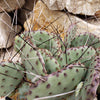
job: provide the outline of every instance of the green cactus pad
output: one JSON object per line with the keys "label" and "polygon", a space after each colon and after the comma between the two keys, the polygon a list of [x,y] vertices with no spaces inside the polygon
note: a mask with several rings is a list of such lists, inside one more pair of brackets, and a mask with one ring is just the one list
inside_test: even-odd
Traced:
{"label": "green cactus pad", "polygon": [[[18,36],[15,37],[15,41],[14,41],[14,48],[16,51],[19,51],[23,45],[24,43],[24,40],[22,38],[24,38],[24,35],[23,34],[21,34],[21,37]],[[21,37],[23,37],[21,38]]]}
{"label": "green cactus pad", "polygon": [[[25,45],[21,52],[21,56],[23,65],[24,65],[27,72],[31,72],[35,74],[44,76],[46,73],[44,60],[41,54],[38,50],[34,50],[30,45],[26,44]],[[29,79],[29,77],[32,78],[35,76],[29,74],[27,74]]]}
{"label": "green cactus pad", "polygon": [[[29,73],[32,72],[33,74],[42,75],[42,76],[45,75],[46,72],[44,68],[45,66],[45,65],[43,61],[43,57],[42,57],[40,52],[36,49],[35,44],[33,48],[33,44],[28,36],[24,36],[24,33],[22,34],[18,37],[14,40],[16,40],[15,43],[15,48],[18,49],[21,56],[22,62],[25,67],[25,68],[27,71],[25,72]],[[29,74],[27,74],[27,76],[29,79],[33,79],[35,77],[33,75]]]}
{"label": "green cactus pad", "polygon": [[91,47],[88,48],[87,46],[84,46],[76,48],[71,48],[67,50],[66,49],[66,54],[67,64],[73,63],[76,62],[81,62],[82,64],[82,62],[90,60],[95,54],[95,50]]}
{"label": "green cactus pad", "polygon": [[17,87],[22,81],[24,75],[22,71],[25,69],[23,68],[22,68],[20,64],[15,64],[11,62],[1,62],[0,67],[0,97],[1,97],[5,96],[16,89],[14,88],[18,88]]}
{"label": "green cactus pad", "polygon": [[66,54],[64,52],[60,51],[58,51],[55,55],[55,57],[59,63],[62,69],[65,65],[66,67]]}
{"label": "green cactus pad", "polygon": [[55,53],[60,47],[60,43],[56,36],[57,35],[55,35],[52,33],[50,33],[50,34],[44,31],[37,31],[33,32],[30,32],[30,34],[32,38],[32,42],[35,44],[37,44],[35,45],[39,48],[47,49],[51,51],[53,53]]}
{"label": "green cactus pad", "polygon": [[55,72],[59,70],[60,70],[60,66],[57,60],[52,56],[51,52],[45,49],[40,49],[38,50],[42,53],[41,54],[43,57],[45,63],[45,67],[47,71],[47,74],[49,74],[53,72]]}
{"label": "green cactus pad", "polygon": [[80,34],[80,35],[75,37],[72,42],[71,45],[71,47],[77,47],[87,45],[89,46],[90,44],[93,48],[97,49],[95,48],[100,48],[100,38],[96,36],[93,34],[87,33],[83,33],[85,34]]}
{"label": "green cactus pad", "polygon": [[[66,92],[73,90],[82,79],[84,76],[86,72],[86,69],[82,68],[81,67],[82,66],[75,64],[77,65],[71,65],[66,68],[59,71],[51,74],[47,76],[44,77],[45,81],[40,80],[35,83],[35,85],[30,86],[30,89],[28,93],[27,94],[27,100],[30,100],[41,97],[50,96]],[[57,98],[45,99],[48,100],[62,100],[60,99],[65,97],[55,97]],[[81,68],[77,68],[77,66],[81,66],[79,67]]]}

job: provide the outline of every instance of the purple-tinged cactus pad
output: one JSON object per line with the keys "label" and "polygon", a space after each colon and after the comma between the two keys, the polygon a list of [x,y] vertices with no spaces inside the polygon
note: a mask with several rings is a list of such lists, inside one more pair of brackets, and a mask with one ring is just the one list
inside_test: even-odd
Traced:
{"label": "purple-tinged cactus pad", "polygon": [[100,83],[99,84],[100,78],[100,59],[98,56],[93,63],[91,65],[90,69],[88,69],[88,70],[85,81],[84,82],[83,88],[82,88],[78,98],[78,100],[94,100],[94,99],[96,96],[97,89]]}

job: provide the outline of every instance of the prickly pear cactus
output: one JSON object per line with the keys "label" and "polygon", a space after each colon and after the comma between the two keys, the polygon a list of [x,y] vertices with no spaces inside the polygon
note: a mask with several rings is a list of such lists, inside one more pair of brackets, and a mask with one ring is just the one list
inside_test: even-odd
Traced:
{"label": "prickly pear cactus", "polygon": [[[14,49],[15,49],[17,53],[19,53],[21,58],[22,64],[19,64],[17,61],[16,64],[12,65],[13,63],[8,62],[5,67],[1,62],[0,70],[1,68],[0,74],[1,74],[0,78],[1,82],[1,88],[3,88],[4,89],[0,89],[1,94],[0,96],[6,96],[8,93],[11,98],[14,94],[18,94],[18,100],[60,100],[64,99],[71,100],[74,98],[77,100],[88,100],[88,97],[92,99],[89,100],[93,100],[96,95],[96,92],[99,85],[98,78],[99,76],[100,78],[100,65],[99,63],[100,59],[98,58],[100,55],[99,51],[100,49],[100,39],[93,35],[89,33],[84,35],[76,36],[76,28],[74,23],[69,29],[67,32],[67,34],[63,40],[55,34],[51,33],[50,34],[44,31],[25,32],[21,34],[15,38]],[[79,90],[79,92],[76,87],[78,87],[80,82],[83,82],[83,84]],[[7,80],[8,84],[5,83],[5,80]],[[3,83],[3,78],[5,79]],[[77,95],[75,95],[76,92]],[[74,92],[69,92],[72,91]]]}

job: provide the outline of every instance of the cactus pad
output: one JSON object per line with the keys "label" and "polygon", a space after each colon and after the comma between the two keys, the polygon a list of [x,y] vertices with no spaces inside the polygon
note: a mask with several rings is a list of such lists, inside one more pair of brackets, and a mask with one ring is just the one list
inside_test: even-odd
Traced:
{"label": "cactus pad", "polygon": [[16,89],[14,88],[18,88],[17,87],[22,81],[24,75],[22,71],[25,69],[23,68],[22,68],[20,64],[15,64],[11,62],[1,62],[0,67],[0,96],[5,96]]}

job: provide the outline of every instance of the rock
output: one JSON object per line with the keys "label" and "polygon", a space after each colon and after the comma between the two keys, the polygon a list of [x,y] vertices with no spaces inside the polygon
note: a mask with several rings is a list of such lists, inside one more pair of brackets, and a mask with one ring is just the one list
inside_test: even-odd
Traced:
{"label": "rock", "polygon": [[98,18],[88,18],[83,20],[85,20],[85,21],[91,24],[98,26],[100,25],[100,19]]}
{"label": "rock", "polygon": [[[45,31],[56,33],[55,29],[57,29],[59,33],[60,33],[63,38],[65,34],[66,34],[69,27],[72,23],[76,23],[76,27],[77,27],[76,33],[79,34],[85,32],[90,32],[98,36],[99,38],[100,36],[100,25],[97,25],[91,24],[77,17],[70,14],[67,14],[63,12],[50,10],[48,8],[45,4],[40,1],[38,1],[34,9],[34,14],[31,14],[30,18],[28,19],[27,20],[24,24],[24,27],[26,31],[33,30],[47,30]],[[53,24],[50,24],[51,23]]]}
{"label": "rock", "polygon": [[24,23],[28,17],[29,17],[31,12],[32,12],[33,8],[37,1],[38,0],[25,0],[25,3],[23,7],[21,8],[23,9],[19,9],[18,14],[18,20],[21,24],[25,24]]}
{"label": "rock", "polygon": [[16,8],[20,8],[24,5],[25,1],[26,0],[0,0],[0,12],[3,12],[5,10],[8,12],[15,10]]}
{"label": "rock", "polygon": [[100,10],[100,0],[43,0],[48,7],[49,9],[54,10],[61,10],[65,8],[70,12],[74,14],[78,14],[89,15],[95,15],[95,12],[99,10]]}
{"label": "rock", "polygon": [[25,3],[23,7],[21,7],[31,11],[33,10],[33,8],[38,0],[25,0]]}
{"label": "rock", "polygon": [[[0,13],[0,50],[1,48],[7,48],[11,46],[14,40],[14,36],[15,36],[14,30],[15,32],[18,32],[21,29],[20,26],[16,26],[16,28],[15,27],[15,26],[13,28],[11,23],[11,17],[7,13]],[[18,27],[18,28],[17,28]],[[15,30],[16,29],[16,30]]]}
{"label": "rock", "polygon": [[100,18],[100,10],[99,10],[98,11],[97,10],[95,14],[96,18]]}
{"label": "rock", "polygon": [[0,100],[5,100],[5,97],[1,98],[0,96]]}
{"label": "rock", "polygon": [[12,33],[13,27],[11,31],[11,17],[5,13],[1,13],[0,16],[0,48],[6,48],[7,46],[7,48],[11,46],[13,41],[12,37],[13,38],[14,37],[14,33]]}

